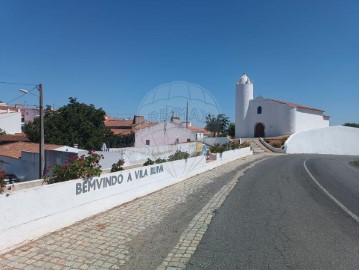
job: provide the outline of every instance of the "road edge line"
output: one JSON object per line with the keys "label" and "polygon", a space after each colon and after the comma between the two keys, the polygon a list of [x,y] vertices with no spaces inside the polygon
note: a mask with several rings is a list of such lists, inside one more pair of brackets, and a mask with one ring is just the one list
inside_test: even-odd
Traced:
{"label": "road edge line", "polygon": [[214,195],[209,200],[205,206],[196,214],[187,227],[182,233],[177,243],[163,261],[157,268],[157,270],[178,269],[185,269],[187,264],[196,250],[208,228],[215,214],[216,210],[220,208],[222,204],[226,199],[236,185],[237,183],[247,170],[252,168],[257,164],[271,157],[264,156],[264,158],[256,160],[249,164],[241,170],[237,172],[233,178]]}
{"label": "road edge line", "polygon": [[303,164],[306,171],[316,185],[335,203],[350,216],[357,222],[359,223],[359,217],[357,216],[347,208],[338,200],[331,194],[330,195],[329,191],[322,186],[310,172],[306,165],[306,162],[310,159],[306,159]]}

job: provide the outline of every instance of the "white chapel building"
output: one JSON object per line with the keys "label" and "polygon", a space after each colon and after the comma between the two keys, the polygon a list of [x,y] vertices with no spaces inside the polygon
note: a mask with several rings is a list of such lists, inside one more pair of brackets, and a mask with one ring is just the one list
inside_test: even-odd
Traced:
{"label": "white chapel building", "polygon": [[271,137],[283,135],[290,135],[299,131],[316,128],[329,127],[329,116],[324,115],[324,111],[319,109],[312,108],[288,102],[268,98],[260,97],[253,98],[253,83],[245,73],[236,84],[235,103],[235,138],[241,138],[264,137]]}

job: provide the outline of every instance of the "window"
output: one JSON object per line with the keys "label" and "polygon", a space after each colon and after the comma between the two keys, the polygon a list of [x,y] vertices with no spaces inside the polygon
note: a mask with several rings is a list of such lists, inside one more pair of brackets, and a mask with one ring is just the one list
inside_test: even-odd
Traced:
{"label": "window", "polygon": [[262,107],[260,106],[258,106],[257,110],[257,114],[262,114]]}
{"label": "window", "polygon": [[146,145],[150,146],[148,145],[150,145],[150,140],[146,140]]}
{"label": "window", "polygon": [[191,139],[187,138],[187,142],[191,142]]}

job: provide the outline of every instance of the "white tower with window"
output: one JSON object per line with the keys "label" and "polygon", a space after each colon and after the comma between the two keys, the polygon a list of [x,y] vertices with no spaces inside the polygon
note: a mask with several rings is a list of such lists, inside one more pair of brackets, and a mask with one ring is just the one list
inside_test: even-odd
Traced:
{"label": "white tower with window", "polygon": [[240,78],[236,84],[235,105],[235,138],[254,137],[250,130],[248,130],[248,124],[247,126],[248,118],[248,110],[250,102],[253,98],[253,84],[249,78],[245,73]]}

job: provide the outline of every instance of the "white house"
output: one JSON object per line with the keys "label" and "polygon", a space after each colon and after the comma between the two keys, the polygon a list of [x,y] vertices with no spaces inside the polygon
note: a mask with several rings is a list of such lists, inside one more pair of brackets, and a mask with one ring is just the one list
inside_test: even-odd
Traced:
{"label": "white house", "polygon": [[235,136],[239,138],[262,137],[288,135],[304,130],[309,129],[325,127],[329,127],[329,116],[324,115],[324,111],[319,109],[312,108],[305,106],[284,101],[260,97],[253,98],[253,82],[244,74],[236,84],[235,103]]}
{"label": "white house", "polygon": [[136,131],[135,136],[135,147],[153,146],[170,145],[181,143],[192,142],[196,141],[196,133],[184,127],[180,124],[175,123],[171,122],[162,122],[152,126],[140,129],[141,130]]}
{"label": "white house", "polygon": [[2,110],[0,107],[0,128],[6,132],[8,134],[22,133],[21,132],[21,114],[20,110],[12,110],[8,109]]}

